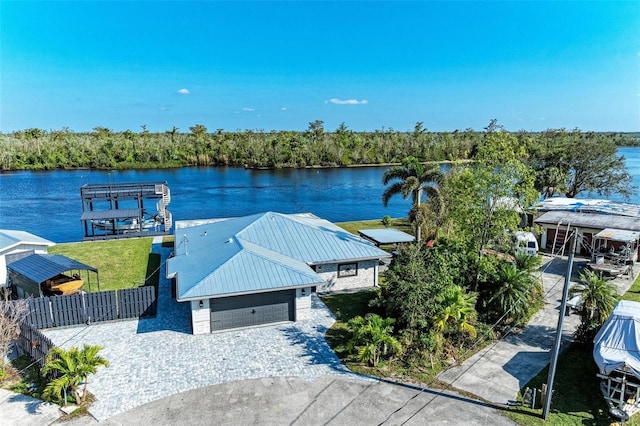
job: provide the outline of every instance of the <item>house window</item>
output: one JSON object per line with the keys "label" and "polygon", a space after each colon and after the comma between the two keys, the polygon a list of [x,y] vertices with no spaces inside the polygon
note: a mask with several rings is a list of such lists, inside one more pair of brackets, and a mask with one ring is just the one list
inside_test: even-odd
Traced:
{"label": "house window", "polygon": [[339,278],[346,277],[357,276],[357,270],[358,268],[357,263],[351,263],[347,264],[339,264],[338,267],[338,276]]}

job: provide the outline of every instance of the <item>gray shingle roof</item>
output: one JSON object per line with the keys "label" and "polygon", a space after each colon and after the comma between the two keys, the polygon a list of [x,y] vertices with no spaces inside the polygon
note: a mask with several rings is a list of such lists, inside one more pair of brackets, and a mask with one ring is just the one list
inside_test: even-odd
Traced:
{"label": "gray shingle roof", "polygon": [[617,229],[633,231],[640,231],[640,218],[608,214],[580,213],[564,211],[548,211],[538,218],[534,220],[534,223],[543,224],[549,224],[556,225],[560,222],[560,226],[565,228],[569,225],[597,229],[613,228]]}
{"label": "gray shingle roof", "polygon": [[186,227],[178,224],[175,236],[176,256],[168,260],[167,276],[178,275],[178,300],[185,300],[314,285],[324,282],[308,265],[391,257],[388,253],[379,249],[369,242],[345,231],[330,222],[309,214],[289,215],[271,212]]}

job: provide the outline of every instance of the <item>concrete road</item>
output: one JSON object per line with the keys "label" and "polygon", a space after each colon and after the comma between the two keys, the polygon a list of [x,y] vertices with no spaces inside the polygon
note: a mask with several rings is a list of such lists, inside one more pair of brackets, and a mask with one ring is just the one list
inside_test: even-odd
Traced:
{"label": "concrete road", "polygon": [[0,389],[0,425],[5,426],[19,426],[23,425],[38,426],[46,426],[51,424],[57,420],[62,414],[57,405],[49,403],[24,395],[15,393],[4,389]]}
{"label": "concrete road", "polygon": [[[256,425],[422,425],[428,424],[449,425],[515,425],[494,408],[487,404],[448,393],[441,394],[437,391],[425,390],[416,387],[369,380],[348,379],[339,377],[323,377],[308,381],[298,378],[286,378],[278,377],[241,381],[191,390],[143,405],[110,418],[99,424],[108,426],[123,425]],[[64,424],[71,426],[86,426],[96,422],[86,418]]]}

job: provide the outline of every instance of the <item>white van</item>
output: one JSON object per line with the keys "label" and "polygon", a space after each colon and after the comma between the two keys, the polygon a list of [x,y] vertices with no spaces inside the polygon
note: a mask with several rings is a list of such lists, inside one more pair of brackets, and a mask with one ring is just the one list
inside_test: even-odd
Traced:
{"label": "white van", "polygon": [[521,231],[517,231],[515,234],[515,243],[514,250],[516,254],[524,254],[530,256],[537,256],[539,248],[535,235],[531,232]]}

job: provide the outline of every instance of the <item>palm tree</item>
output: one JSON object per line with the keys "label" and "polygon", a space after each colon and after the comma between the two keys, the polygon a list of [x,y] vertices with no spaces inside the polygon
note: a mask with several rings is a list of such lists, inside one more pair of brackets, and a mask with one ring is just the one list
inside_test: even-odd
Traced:
{"label": "palm tree", "polygon": [[[428,185],[428,183],[441,184],[443,177],[442,173],[437,165],[433,165],[427,168],[414,157],[408,157],[403,160],[402,165],[390,167],[383,175],[383,184],[387,185],[394,180],[398,180],[385,189],[382,196],[382,200],[385,207],[387,207],[389,200],[395,195],[400,193],[405,200],[411,195],[413,206],[417,214],[422,199],[422,195],[424,191],[429,199],[434,198],[442,200],[439,189],[436,186]],[[420,229],[423,223],[418,222],[414,222],[416,226],[416,240],[420,242]],[[442,201],[438,205],[443,206]]]}
{"label": "palm tree", "polygon": [[473,323],[476,317],[475,302],[476,304],[476,295],[467,293],[461,286],[453,285],[445,289],[444,296],[442,303],[442,311],[438,314],[434,320],[434,327],[441,338],[447,327],[453,327],[460,333],[467,333],[470,337],[474,338],[477,333]]}
{"label": "palm tree", "polygon": [[580,275],[580,282],[583,286],[574,286],[569,290],[573,293],[581,293],[583,304],[582,321],[587,322],[593,319],[597,320],[601,325],[607,319],[613,310],[617,301],[617,292],[616,288],[590,270],[585,270]]}
{"label": "palm tree", "polygon": [[514,264],[505,262],[500,265],[498,272],[501,281],[498,284],[498,288],[493,295],[489,298],[488,302],[496,306],[501,315],[508,313],[508,318],[517,323],[521,321],[527,316],[537,282],[529,271],[517,268]]}
{"label": "palm tree", "polygon": [[[81,404],[86,397],[88,381],[88,375],[97,373],[97,368],[101,366],[109,366],[109,361],[97,354],[103,347],[96,345],[89,345],[85,344],[82,350],[74,346],[67,350],[56,347],[48,354],[48,359],[42,371],[44,375],[54,372],[58,377],[49,382],[46,387],[43,396],[49,399],[52,395],[62,400],[62,394],[66,395],[67,389],[71,389],[77,404]],[[83,384],[82,390],[78,387]],[[64,402],[66,405],[66,398],[64,398]]]}
{"label": "palm tree", "polygon": [[541,261],[540,257],[536,255],[537,256],[528,255],[524,253],[515,253],[514,256],[515,262],[517,269],[531,273],[535,270],[541,265]]}
{"label": "palm tree", "polygon": [[359,316],[355,317],[348,322],[349,327],[353,335],[347,346],[350,352],[357,348],[358,350],[358,357],[361,362],[367,362],[374,367],[377,366],[382,356],[401,352],[401,345],[391,334],[393,330],[393,318],[383,318],[376,314],[369,314],[364,317]]}

